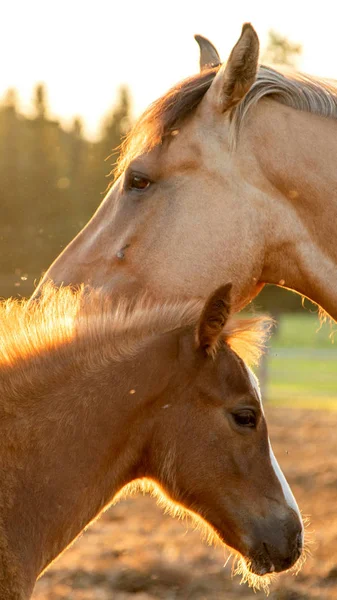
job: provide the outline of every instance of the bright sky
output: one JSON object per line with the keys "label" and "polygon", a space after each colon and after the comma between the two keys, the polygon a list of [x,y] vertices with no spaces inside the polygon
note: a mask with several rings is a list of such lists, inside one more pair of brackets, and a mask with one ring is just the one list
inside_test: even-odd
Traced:
{"label": "bright sky", "polygon": [[78,114],[85,119],[87,133],[94,134],[97,130],[100,119],[113,104],[118,86],[124,82],[131,88],[135,115],[139,114],[148,104],[181,79],[198,71],[198,47],[192,36],[199,33],[209,38],[217,47],[223,60],[225,60],[240,34],[242,23],[251,21],[259,36],[262,48],[266,43],[268,30],[272,28],[292,41],[302,44],[303,53],[299,68],[305,72],[337,79],[336,38],[336,22],[337,4],[335,0],[321,0],[317,3],[306,0],[284,0],[277,2],[266,0],[241,0],[232,2],[215,0],[201,2],[197,0],[94,0],[58,0],[54,2],[46,0],[3,0],[1,7],[0,36],[0,97],[8,87],[17,87],[22,106],[28,108],[34,83],[44,81],[48,85],[49,105],[53,115],[67,119]]}

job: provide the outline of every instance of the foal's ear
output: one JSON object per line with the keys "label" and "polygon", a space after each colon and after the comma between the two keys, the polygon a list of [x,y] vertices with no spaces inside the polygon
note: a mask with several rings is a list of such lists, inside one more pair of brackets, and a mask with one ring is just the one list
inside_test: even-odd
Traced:
{"label": "foal's ear", "polygon": [[200,73],[204,70],[221,64],[221,60],[217,50],[211,42],[206,38],[200,35],[195,35],[194,37],[197,42],[199,46],[200,52]]}
{"label": "foal's ear", "polygon": [[218,112],[222,113],[235,107],[245,96],[255,81],[258,68],[259,48],[259,39],[254,29],[250,23],[243,24],[243,26],[240,38],[234,47],[226,64],[221,67],[205,97],[215,107]]}
{"label": "foal's ear", "polygon": [[213,355],[215,354],[229,316],[231,307],[230,298],[232,283],[228,283],[215,291],[207,300],[198,323],[196,335],[197,347],[201,349],[208,355]]}

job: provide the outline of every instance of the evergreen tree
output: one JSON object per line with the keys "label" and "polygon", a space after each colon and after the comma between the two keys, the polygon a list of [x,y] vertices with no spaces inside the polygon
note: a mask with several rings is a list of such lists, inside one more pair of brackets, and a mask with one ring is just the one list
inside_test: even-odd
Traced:
{"label": "evergreen tree", "polygon": [[104,119],[101,133],[100,148],[100,154],[102,159],[109,162],[110,166],[113,168],[118,157],[118,148],[122,140],[126,135],[131,127],[130,108],[131,103],[129,91],[124,85],[119,90],[116,104]]}
{"label": "evergreen tree", "polygon": [[83,135],[83,126],[80,118],[75,118],[69,131],[65,130],[57,121],[51,119],[48,112],[47,93],[44,84],[38,84],[34,90],[32,102],[33,108],[33,118],[21,115],[15,90],[8,90],[0,106],[0,204],[1,210],[0,233],[0,296],[20,294],[30,295],[33,290],[33,281],[39,279],[42,273],[66,245],[89,219],[101,201],[103,193],[107,186],[107,176],[111,168],[108,161],[103,161],[121,141],[121,135],[125,133],[130,121],[129,111],[130,103],[128,91],[124,88],[120,92],[117,104],[105,119],[100,138],[97,142],[87,141]]}
{"label": "evergreen tree", "polygon": [[302,52],[302,47],[300,44],[289,41],[286,37],[273,30],[270,30],[268,36],[268,41],[267,46],[262,56],[262,61],[271,64],[288,65],[286,66],[296,67],[298,59]]}

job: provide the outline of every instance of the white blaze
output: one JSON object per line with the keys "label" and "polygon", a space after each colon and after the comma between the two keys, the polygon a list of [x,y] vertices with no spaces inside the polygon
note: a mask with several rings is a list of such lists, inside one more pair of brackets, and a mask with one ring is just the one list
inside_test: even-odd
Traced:
{"label": "white blaze", "polygon": [[[270,455],[271,463],[275,473],[280,483],[286,502],[297,514],[302,526],[302,537],[303,539],[304,530],[302,518],[297,503],[295,499],[288,483],[279,465],[273,452],[269,438],[268,437]],[[258,398],[260,402],[262,413],[264,414],[263,406],[262,401],[260,390],[257,378],[248,366],[246,365],[249,377],[252,385],[257,394]]]}

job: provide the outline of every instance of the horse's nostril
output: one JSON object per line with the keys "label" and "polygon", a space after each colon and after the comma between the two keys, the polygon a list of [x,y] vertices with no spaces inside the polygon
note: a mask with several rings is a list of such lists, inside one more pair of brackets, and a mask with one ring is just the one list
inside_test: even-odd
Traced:
{"label": "horse's nostril", "polygon": [[303,550],[303,538],[301,533],[299,533],[296,538],[296,541],[293,553],[294,561],[298,561],[296,560],[300,557]]}
{"label": "horse's nostril", "polygon": [[302,532],[301,532],[297,534],[296,541],[296,546],[299,551],[302,551],[303,545],[303,539]]}

